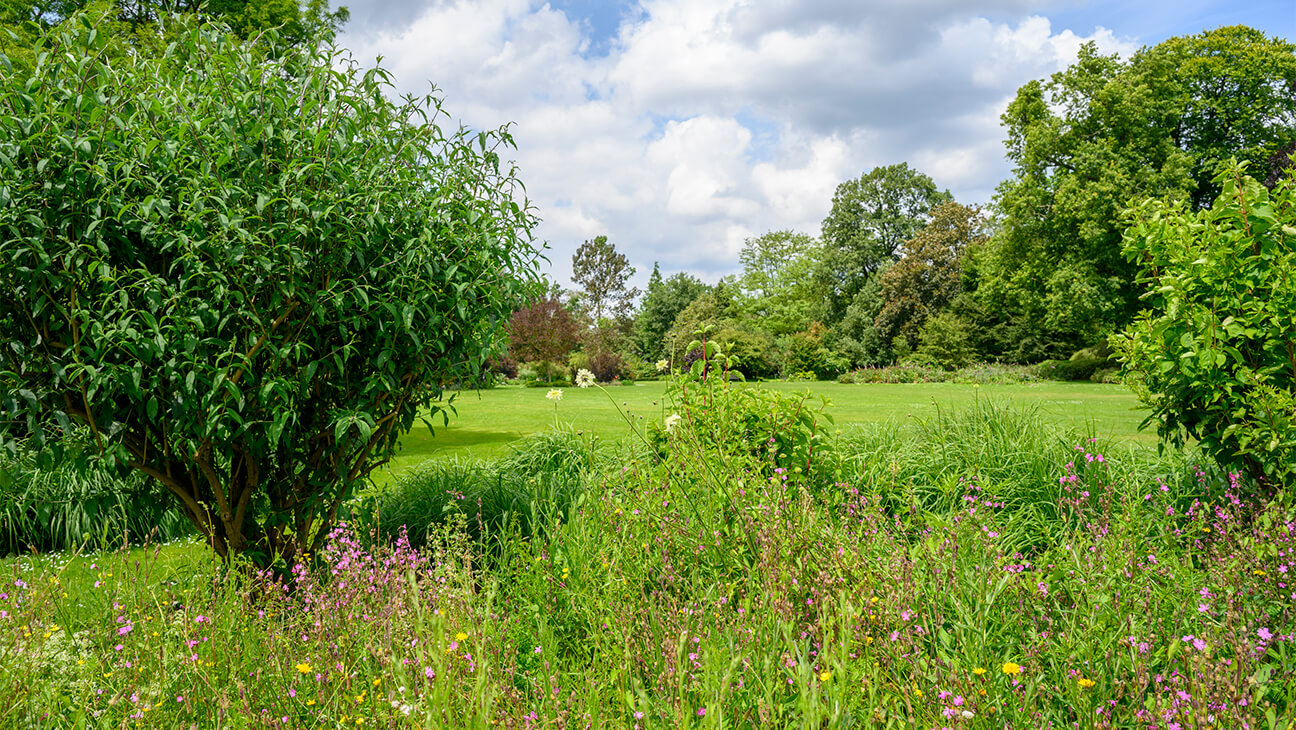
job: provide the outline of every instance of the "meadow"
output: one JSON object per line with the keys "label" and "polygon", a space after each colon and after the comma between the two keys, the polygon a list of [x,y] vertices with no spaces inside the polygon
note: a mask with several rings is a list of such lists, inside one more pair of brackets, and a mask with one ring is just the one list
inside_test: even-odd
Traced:
{"label": "meadow", "polygon": [[[648,386],[565,390],[555,410],[542,389],[498,389],[480,397],[524,432],[523,411],[539,411],[538,432],[489,460],[450,454],[404,470],[357,501],[326,549],[285,577],[224,568],[202,545],[184,541],[88,555],[56,554],[5,560],[0,601],[0,725],[7,727],[540,727],[1131,728],[1290,727],[1296,699],[1292,571],[1296,571],[1296,519],[1280,509],[1250,505],[1245,485],[1185,452],[1168,451],[1073,425],[1119,423],[971,391],[967,398],[903,420],[901,400],[855,411],[889,416],[840,429],[852,387],[832,388],[839,418],[827,424],[796,387],[739,388],[684,379]],[[642,416],[627,439],[600,425],[565,426],[565,415],[592,413],[600,399]],[[1125,418],[1119,392],[1108,386],[1046,387],[1055,403],[1108,393],[1099,409]],[[463,430],[478,420],[460,403]]]}

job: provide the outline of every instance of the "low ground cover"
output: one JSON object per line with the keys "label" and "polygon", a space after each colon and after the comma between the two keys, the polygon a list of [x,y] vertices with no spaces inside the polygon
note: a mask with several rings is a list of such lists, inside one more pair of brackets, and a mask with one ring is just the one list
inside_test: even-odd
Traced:
{"label": "low ground cover", "polygon": [[1236,500],[1238,484],[1193,459],[1050,424],[1040,412],[985,399],[910,422],[883,422],[840,439],[815,411],[819,402],[782,392],[741,395],[687,382],[673,388],[665,418],[645,420],[634,441],[617,444],[559,428],[526,443],[503,461],[438,460],[354,504],[351,522],[284,583],[224,570],[192,543],[92,556],[9,560],[0,605],[0,723],[6,726],[443,727],[1275,727],[1296,708],[1293,515]]}

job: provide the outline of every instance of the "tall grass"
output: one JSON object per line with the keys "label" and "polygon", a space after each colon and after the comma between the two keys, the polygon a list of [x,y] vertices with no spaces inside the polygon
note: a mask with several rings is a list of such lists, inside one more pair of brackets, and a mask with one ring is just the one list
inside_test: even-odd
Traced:
{"label": "tall grass", "polygon": [[[969,488],[974,484],[982,499],[997,503],[1007,516],[1002,538],[1013,551],[1028,553],[1059,544],[1067,530],[1077,490],[1075,478],[1099,479],[1101,484],[1089,484],[1090,502],[1101,491],[1109,501],[1126,499],[1153,479],[1174,486],[1173,499],[1182,507],[1213,492],[1217,497],[1228,482],[1216,472],[1208,485],[1196,463],[1182,451],[1159,455],[1152,449],[1096,437],[1090,432],[1049,425],[1035,405],[1015,406],[989,399],[978,399],[964,409],[938,411],[934,417],[899,423],[871,424],[858,427],[843,437],[840,449],[839,479],[863,486],[894,512],[953,514],[966,500]],[[1095,474],[1095,462],[1103,467],[1101,475]]]}
{"label": "tall grass", "polygon": [[133,473],[117,474],[69,459],[54,468],[37,468],[34,458],[27,453],[16,457],[0,455],[0,556],[26,552],[62,551],[74,548],[93,549],[140,543],[147,539],[166,541],[187,533],[190,527],[179,512],[169,507],[169,499],[143,478]]}
{"label": "tall grass", "polygon": [[461,519],[472,538],[480,542],[486,534],[513,523],[526,534],[551,522],[563,522],[589,483],[594,483],[608,462],[609,450],[596,439],[567,430],[556,430],[533,437],[514,447],[508,455],[493,462],[471,459],[430,460],[412,468],[390,482],[365,493],[352,508],[353,516],[365,525],[372,525],[377,535],[391,542],[403,533],[411,545],[420,548],[427,544],[428,537],[452,520]]}

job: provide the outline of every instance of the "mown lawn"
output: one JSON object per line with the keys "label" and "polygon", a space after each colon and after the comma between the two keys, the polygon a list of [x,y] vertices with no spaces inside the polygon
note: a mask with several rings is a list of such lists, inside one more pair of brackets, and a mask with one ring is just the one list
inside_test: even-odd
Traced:
{"label": "mown lawn", "polygon": [[[630,433],[626,416],[660,418],[664,415],[665,380],[603,389],[564,388],[561,402],[546,401],[547,389],[507,386],[491,390],[458,392],[452,403],[457,412],[446,427],[436,418],[434,435],[421,423],[403,439],[401,454],[389,465],[388,473],[397,473],[426,459],[457,456],[492,458],[507,454],[511,444],[559,423],[612,440],[622,439]],[[1138,426],[1148,412],[1125,386],[1106,384],[1049,382],[1005,385],[978,385],[947,383],[909,384],[841,384],[833,382],[764,382],[758,386],[788,392],[811,392],[830,401],[826,411],[835,421],[836,428],[847,430],[855,424],[930,418],[941,409],[958,409],[981,397],[1019,406],[1036,405],[1051,424],[1093,431],[1096,436],[1154,444],[1155,431],[1140,431]]]}

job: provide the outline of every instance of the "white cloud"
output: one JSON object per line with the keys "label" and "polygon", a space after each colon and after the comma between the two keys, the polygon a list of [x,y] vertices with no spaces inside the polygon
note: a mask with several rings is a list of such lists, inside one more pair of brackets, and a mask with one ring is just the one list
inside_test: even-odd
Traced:
{"label": "white cloud", "polygon": [[1131,52],[1133,45],[1100,28],[1086,38],[1054,29],[1032,0],[994,0],[973,6],[959,0],[892,0],[863,3],[856,0],[642,0],[639,13],[630,13],[604,55],[590,53],[589,25],[551,6],[527,0],[432,2],[407,24],[376,31],[371,25],[341,40],[364,62],[381,53],[404,91],[425,91],[428,80],[443,88],[449,112],[473,127],[488,128],[514,120],[518,163],[530,197],[544,221],[536,235],[551,242],[552,274],[566,284],[571,254],[583,239],[604,232],[637,266],[641,286],[656,259],[666,274],[685,269],[711,280],[737,269],[737,252],[745,238],[773,229],[790,228],[817,235],[837,184],[877,165],[908,161],[965,202],[985,202],[1006,171],[998,117],[1020,84],[1065,68],[1085,40],[1095,40],[1105,52]]}

